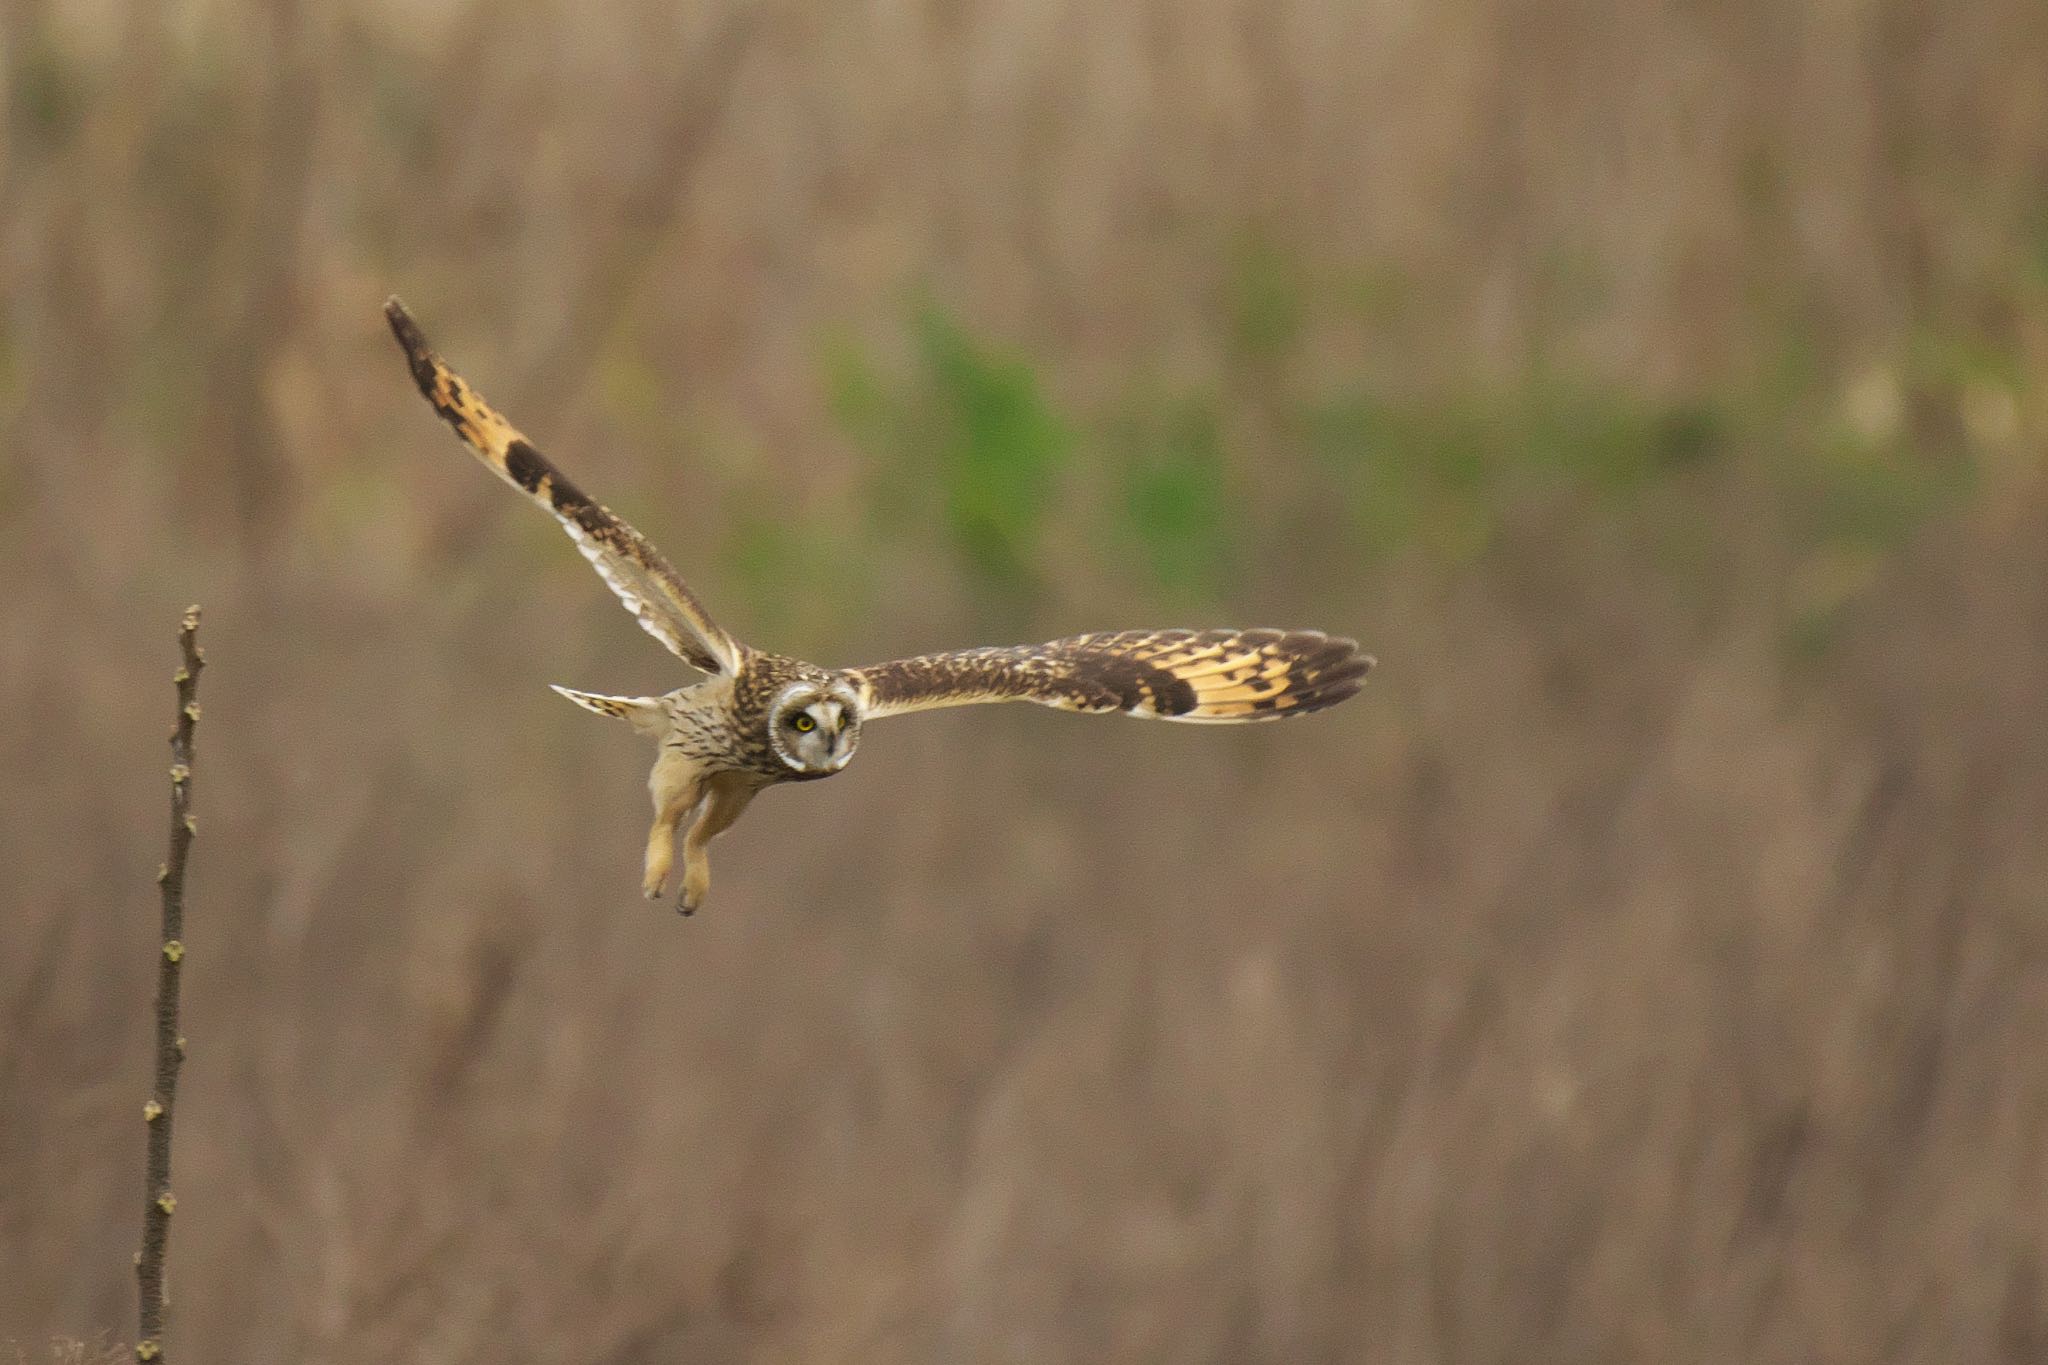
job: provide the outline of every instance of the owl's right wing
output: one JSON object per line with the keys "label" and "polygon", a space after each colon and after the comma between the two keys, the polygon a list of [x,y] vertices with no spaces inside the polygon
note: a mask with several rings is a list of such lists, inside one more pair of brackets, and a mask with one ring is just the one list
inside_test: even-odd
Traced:
{"label": "owl's right wing", "polygon": [[1315,631],[1160,630],[1080,635],[1037,645],[984,648],[916,657],[847,671],[863,699],[865,719],[973,703],[1021,700],[1079,712],[1114,712],[1188,722],[1251,722],[1304,714],[1339,703],[1357,692],[1375,660],[1360,653],[1356,642]]}
{"label": "owl's right wing", "polygon": [[714,622],[668,561],[636,530],[579,490],[435,353],[395,296],[385,304],[386,315],[422,394],[489,468],[551,513],[606,582],[647,631],[685,661],[707,673],[731,675],[737,671],[746,649]]}

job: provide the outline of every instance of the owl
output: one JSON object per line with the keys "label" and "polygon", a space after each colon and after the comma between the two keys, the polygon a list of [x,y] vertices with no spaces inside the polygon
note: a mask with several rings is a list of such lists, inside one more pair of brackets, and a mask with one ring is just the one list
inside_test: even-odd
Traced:
{"label": "owl", "polygon": [[675,835],[683,829],[679,911],[691,915],[704,903],[710,883],[708,847],[767,786],[827,778],[845,769],[873,720],[942,707],[1017,700],[1078,712],[1112,712],[1192,723],[1236,723],[1301,716],[1354,696],[1374,662],[1354,641],[1308,630],[1143,630],[1083,634],[1034,645],[969,649],[841,670],[751,648],[721,628],[667,560],[634,529],[580,490],[434,353],[401,303],[393,297],[384,309],[419,390],[487,467],[551,514],[641,625],[706,679],[659,696],[625,697],[553,688],[581,708],[626,722],[659,746],[649,783],[654,812],[644,851],[643,892],[658,899],[673,872]]}

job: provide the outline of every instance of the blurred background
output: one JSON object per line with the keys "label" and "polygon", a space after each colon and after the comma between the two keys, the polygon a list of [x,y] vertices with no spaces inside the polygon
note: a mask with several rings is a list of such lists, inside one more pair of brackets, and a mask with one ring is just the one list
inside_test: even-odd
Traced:
{"label": "blurred background", "polygon": [[[131,1333],[174,626],[188,600],[207,608],[173,1254],[173,1355],[218,1361],[1023,1362],[2039,1361],[2048,1355],[2048,212],[2048,17],[2034,0],[1434,0],[883,0],[847,4],[9,0],[0,9],[0,758],[0,1351]],[[415,395],[378,311],[394,291],[459,368],[580,480],[650,534],[744,639],[831,663],[1141,624],[1313,625],[1360,638],[1382,664],[1358,700],[1303,722],[1222,732],[985,707],[878,725],[838,781],[769,794],[718,847],[710,907],[689,923],[637,896],[647,750],[542,686],[653,693],[687,678],[618,608],[552,525],[480,471]]]}

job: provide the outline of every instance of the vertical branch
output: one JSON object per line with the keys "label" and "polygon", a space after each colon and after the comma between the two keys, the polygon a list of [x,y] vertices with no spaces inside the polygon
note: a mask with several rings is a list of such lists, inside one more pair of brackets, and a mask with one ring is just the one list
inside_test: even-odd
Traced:
{"label": "vertical branch", "polygon": [[200,609],[193,605],[183,615],[178,637],[184,661],[174,676],[179,706],[171,739],[171,820],[168,855],[157,876],[162,891],[162,933],[156,1003],[156,1051],[153,1095],[143,1108],[148,1128],[145,1219],[141,1247],[136,1259],[140,1306],[140,1331],[135,1353],[140,1361],[160,1361],[166,1305],[165,1270],[169,1222],[176,1205],[170,1186],[173,1115],[177,1077],[185,1054],[185,1040],[179,1029],[184,880],[188,854],[197,829],[192,807],[193,737],[200,711],[196,698],[198,676],[203,666],[203,652],[196,643]]}

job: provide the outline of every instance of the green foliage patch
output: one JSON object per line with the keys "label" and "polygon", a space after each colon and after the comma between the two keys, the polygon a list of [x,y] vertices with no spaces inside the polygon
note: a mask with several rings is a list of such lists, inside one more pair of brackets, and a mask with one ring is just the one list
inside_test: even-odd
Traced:
{"label": "green foliage patch", "polygon": [[894,381],[855,346],[841,343],[827,353],[833,410],[846,429],[878,461],[874,503],[880,528],[906,531],[912,522],[936,516],[959,560],[984,588],[1007,593],[1029,588],[1042,536],[1056,505],[1060,474],[1074,451],[1075,431],[1056,411],[1031,363],[975,336],[943,309],[927,304],[912,319],[913,372]]}
{"label": "green foliage patch", "polygon": [[[892,371],[845,342],[827,357],[836,417],[871,459],[875,533],[914,540],[940,525],[950,552],[977,584],[1012,597],[1029,596],[1048,525],[1061,512],[1103,551],[1128,550],[1163,598],[1200,602],[1218,595],[1240,566],[1246,526],[1331,525],[1366,560],[1418,553],[1453,565],[1489,554],[1504,521],[1536,507],[1557,526],[1634,526],[1675,576],[1711,576],[1727,558],[1716,539],[1749,534],[1745,525],[1703,521],[1702,479],[1726,470],[1762,493],[1759,507],[1792,560],[1787,620],[1795,637],[1814,638],[1917,527],[1970,492],[1985,428],[2016,424],[2027,380],[2010,347],[1968,332],[1926,330],[1886,366],[1847,382],[1805,333],[1793,327],[1749,376],[1698,392],[1667,395],[1539,361],[1507,379],[1423,389],[1357,373],[1308,382],[1293,357],[1308,332],[1336,320],[1355,326],[1362,302],[1405,296],[1401,282],[1367,271],[1372,289],[1334,287],[1319,301],[1298,262],[1255,239],[1236,254],[1224,295],[1231,382],[1175,389],[1136,377],[1098,411],[1064,413],[1028,359],[983,339],[935,303],[919,308],[908,327],[909,363]],[[1282,477],[1253,478],[1263,459]]]}

